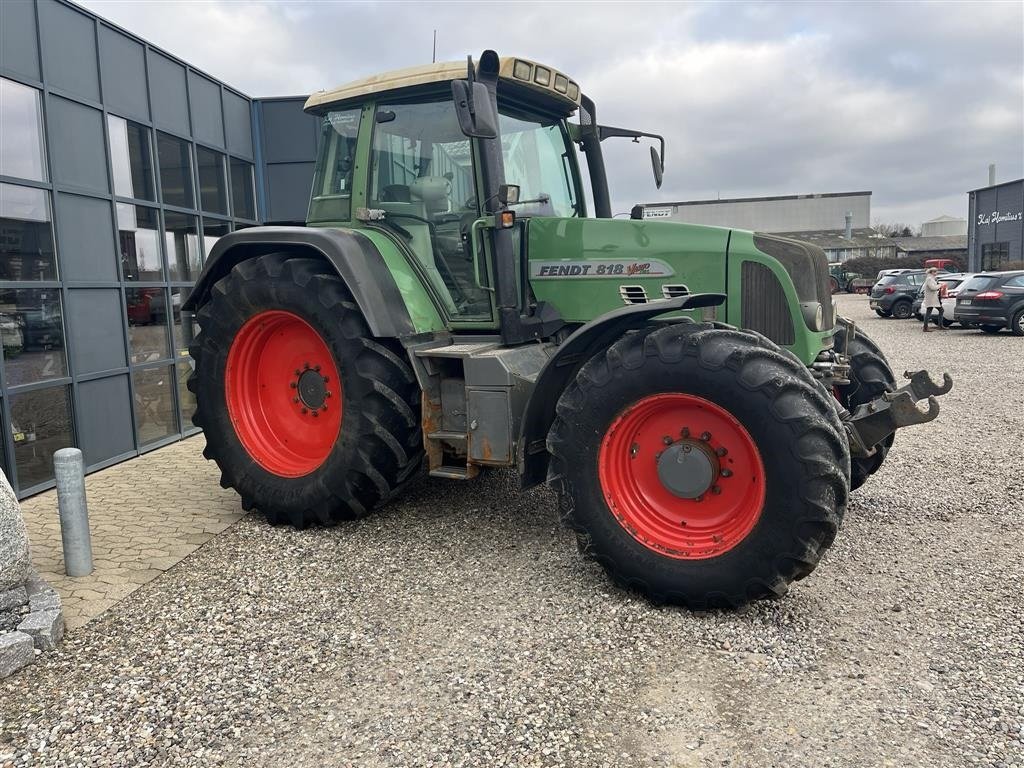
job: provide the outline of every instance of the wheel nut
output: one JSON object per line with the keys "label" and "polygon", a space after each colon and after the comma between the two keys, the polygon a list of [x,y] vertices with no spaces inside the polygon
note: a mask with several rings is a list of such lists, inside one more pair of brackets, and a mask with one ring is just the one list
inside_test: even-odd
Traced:
{"label": "wheel nut", "polygon": [[323,376],[322,379],[325,384],[329,382],[330,380],[329,376]]}
{"label": "wheel nut", "polygon": [[706,431],[701,434],[700,438],[701,440],[706,442],[710,440],[711,438],[711,433],[707,431]]}
{"label": "wheel nut", "polygon": [[673,441],[672,442],[672,438],[668,436],[664,436],[662,439],[664,444],[667,445],[671,445]]}
{"label": "wheel nut", "polygon": [[685,427],[681,429],[681,436],[684,438],[689,438],[690,436],[690,432],[689,428]]}
{"label": "wheel nut", "polygon": [[327,409],[327,405],[325,404],[321,406],[321,410],[326,411]]}
{"label": "wheel nut", "polygon": [[715,450],[717,456],[722,457],[726,456],[728,452],[726,448],[724,447],[720,447]]}
{"label": "wheel nut", "polygon": [[308,413],[308,409],[305,407],[304,407],[301,409],[301,413],[304,414]]}
{"label": "wheel nut", "polygon": [[722,477],[727,477],[725,478],[732,476],[733,472],[729,469],[725,468],[720,471],[722,472],[721,473]]}
{"label": "wheel nut", "polygon": [[328,389],[325,393],[325,397],[328,398],[332,397],[332,392],[329,390]]}
{"label": "wheel nut", "polygon": [[318,364],[314,366],[314,371],[318,372],[321,370],[321,366]]}
{"label": "wheel nut", "polygon": [[294,396],[292,402],[297,404],[298,402],[299,404],[299,398]]}
{"label": "wheel nut", "polygon": [[310,369],[310,366],[309,362],[305,362],[304,365],[304,367],[306,370]]}
{"label": "wheel nut", "polygon": [[290,388],[295,389],[297,388],[297,382],[291,382],[290,384]]}
{"label": "wheel nut", "polygon": [[312,412],[312,416],[314,417],[318,417],[318,412],[315,408]]}
{"label": "wheel nut", "polygon": [[699,502],[703,501],[704,497],[703,493],[702,495],[698,495],[695,499],[695,501]]}
{"label": "wheel nut", "polygon": [[714,485],[711,489],[712,494],[717,495],[721,494],[721,489],[718,485]]}
{"label": "wheel nut", "polygon": [[300,376],[302,372],[300,369],[295,369],[295,371],[294,372],[296,376]]}

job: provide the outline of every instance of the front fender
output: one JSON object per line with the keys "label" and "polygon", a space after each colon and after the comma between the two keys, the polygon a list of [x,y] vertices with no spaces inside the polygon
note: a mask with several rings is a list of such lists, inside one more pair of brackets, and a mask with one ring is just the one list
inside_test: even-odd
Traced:
{"label": "front fender", "polygon": [[363,314],[374,337],[401,338],[415,333],[414,325],[400,291],[382,256],[368,237],[357,231],[335,228],[282,227],[254,227],[230,233],[217,241],[192,292],[182,308],[187,311],[193,311],[206,302],[215,283],[230,272],[233,267],[242,261],[269,253],[294,250],[297,255],[317,256],[327,261],[345,283]]}
{"label": "front fender", "polygon": [[642,327],[655,317],[666,313],[722,305],[727,295],[719,293],[704,293],[626,306],[606,313],[583,325],[565,340],[539,373],[524,414],[523,425],[518,444],[519,469],[523,489],[545,482],[549,456],[546,446],[546,437],[555,416],[556,404],[562,392],[583,364],[599,351],[607,348],[625,333]]}

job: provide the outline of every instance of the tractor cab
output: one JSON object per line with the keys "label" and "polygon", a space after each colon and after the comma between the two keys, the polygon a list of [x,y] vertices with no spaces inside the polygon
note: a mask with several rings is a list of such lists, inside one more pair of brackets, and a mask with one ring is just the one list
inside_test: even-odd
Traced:
{"label": "tractor cab", "polygon": [[[592,125],[593,105],[569,76],[540,63],[486,52],[477,66],[457,63],[434,64],[379,75],[310,96],[305,109],[321,118],[321,139],[307,222],[312,226],[366,226],[387,232],[413,259],[428,290],[451,328],[500,328],[504,340],[514,342],[547,336],[562,324],[552,306],[539,306],[531,299],[525,269],[525,223],[532,217],[568,219],[587,217],[584,188],[575,144],[586,152],[597,214],[611,217],[597,125]],[[611,135],[642,136],[640,132],[606,129]],[[585,126],[567,120],[582,109]],[[661,154],[654,163],[660,180]]]}

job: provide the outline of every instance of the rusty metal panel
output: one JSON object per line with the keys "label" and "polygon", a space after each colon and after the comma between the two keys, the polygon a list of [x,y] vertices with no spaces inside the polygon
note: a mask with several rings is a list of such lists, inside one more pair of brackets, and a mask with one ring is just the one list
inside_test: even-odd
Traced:
{"label": "rusty metal panel", "polygon": [[470,461],[486,464],[505,465],[512,463],[512,423],[509,405],[509,391],[470,389],[468,393],[469,434],[468,453]]}

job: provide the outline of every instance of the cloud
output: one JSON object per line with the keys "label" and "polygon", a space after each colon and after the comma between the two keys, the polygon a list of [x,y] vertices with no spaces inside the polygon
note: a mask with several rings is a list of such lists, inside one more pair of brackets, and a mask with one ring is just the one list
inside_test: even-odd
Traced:
{"label": "cloud", "polygon": [[434,28],[438,35],[438,59],[458,59],[487,47],[545,61],[570,73],[597,102],[601,122],[664,133],[669,146],[665,188],[654,190],[646,149],[621,140],[605,143],[616,211],[638,201],[859,190],[873,190],[873,219],[897,218],[913,225],[941,214],[966,215],[967,191],[985,184],[988,163],[996,162],[1000,181],[1024,176],[1024,5],[1017,3],[803,3],[795,4],[541,3],[489,4],[402,2],[198,2],[85,0],[84,5],[252,96],[302,94],[377,72],[429,61]]}

